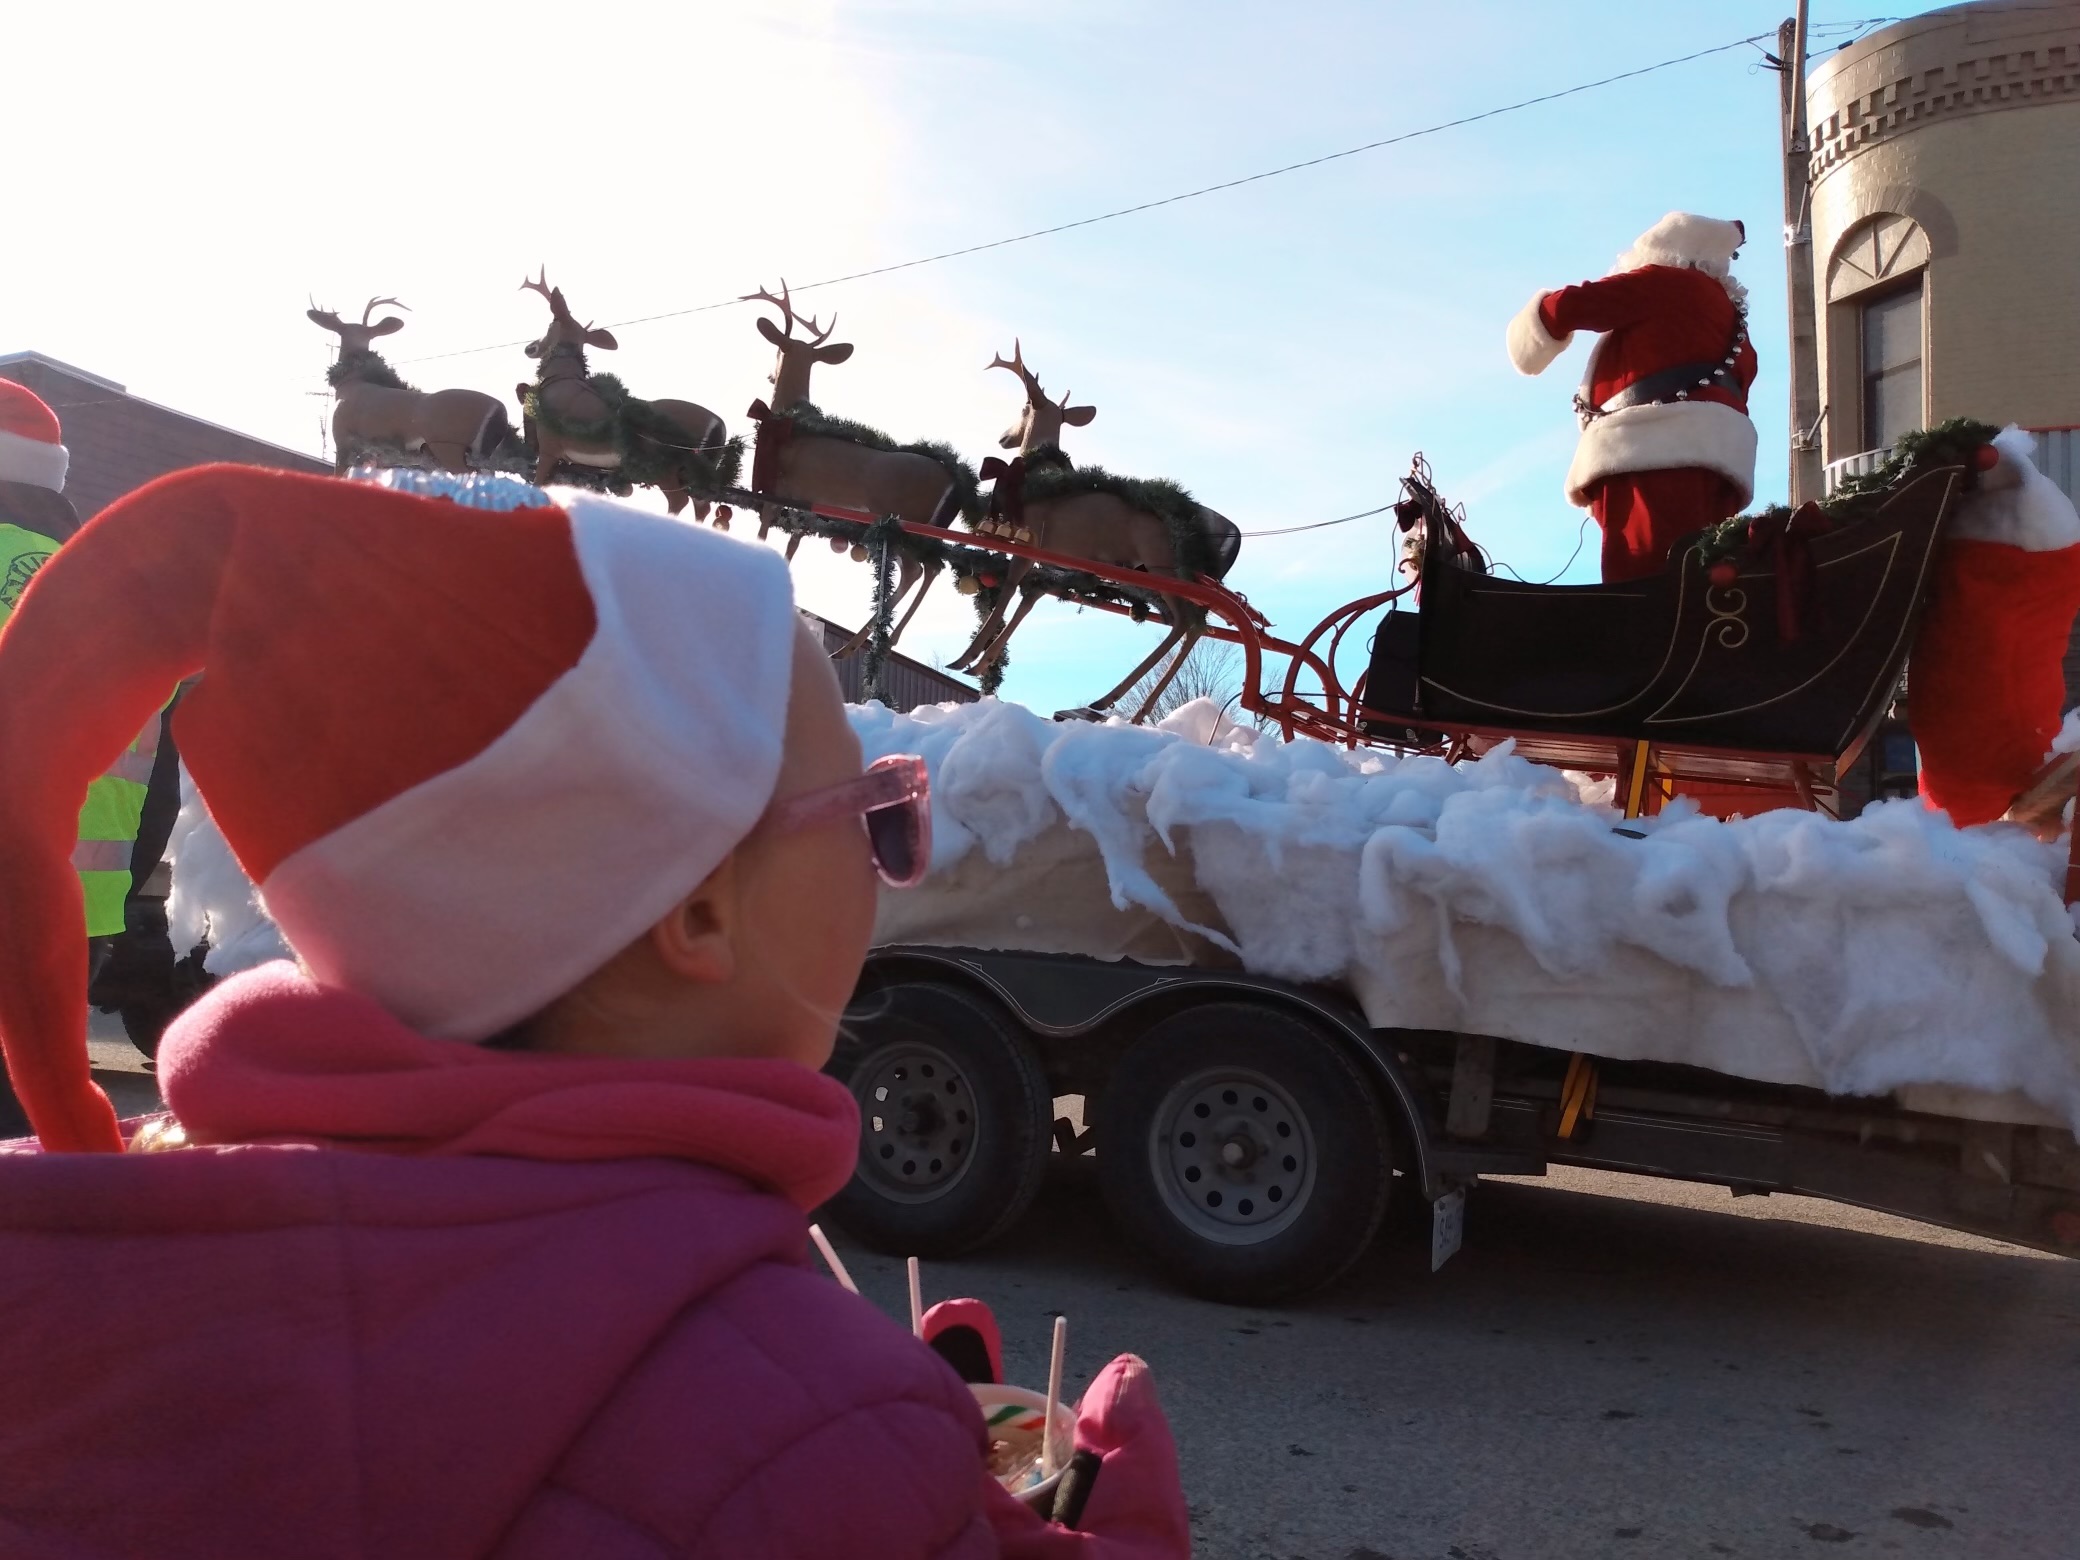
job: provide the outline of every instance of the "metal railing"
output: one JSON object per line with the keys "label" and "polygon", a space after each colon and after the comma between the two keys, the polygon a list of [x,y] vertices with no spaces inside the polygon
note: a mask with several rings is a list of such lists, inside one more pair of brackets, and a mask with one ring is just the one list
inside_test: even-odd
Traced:
{"label": "metal railing", "polygon": [[[2036,440],[2033,464],[2080,506],[2080,427],[2030,428]],[[1888,447],[1858,453],[1827,463],[1823,473],[1824,492],[1831,493],[1847,478],[1867,474],[1881,465],[1891,452]]]}

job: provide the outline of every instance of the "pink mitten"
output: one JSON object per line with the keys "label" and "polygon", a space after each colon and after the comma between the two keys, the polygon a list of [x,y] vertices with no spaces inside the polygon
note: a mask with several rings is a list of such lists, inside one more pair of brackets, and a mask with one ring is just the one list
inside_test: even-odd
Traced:
{"label": "pink mitten", "polygon": [[1077,1452],[1058,1489],[1054,1523],[1041,1524],[1007,1495],[991,1502],[990,1515],[1006,1560],[1188,1560],[1191,1545],[1174,1444],[1146,1363],[1134,1355],[1120,1355],[1097,1377],[1080,1402],[1076,1435]]}
{"label": "pink mitten", "polygon": [[1003,1382],[1001,1335],[993,1313],[984,1302],[968,1297],[938,1302],[922,1314],[921,1336],[925,1342],[951,1364],[964,1381],[974,1385]]}

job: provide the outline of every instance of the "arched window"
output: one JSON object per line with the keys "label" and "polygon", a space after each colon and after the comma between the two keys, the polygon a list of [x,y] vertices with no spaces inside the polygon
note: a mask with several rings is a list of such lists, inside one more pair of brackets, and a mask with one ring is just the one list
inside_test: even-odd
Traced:
{"label": "arched window", "polygon": [[1880,214],[1853,226],[1837,245],[1828,270],[1830,416],[1836,448],[1853,451],[1881,450],[1925,422],[1925,275],[1931,247],[1920,225],[1900,214]]}

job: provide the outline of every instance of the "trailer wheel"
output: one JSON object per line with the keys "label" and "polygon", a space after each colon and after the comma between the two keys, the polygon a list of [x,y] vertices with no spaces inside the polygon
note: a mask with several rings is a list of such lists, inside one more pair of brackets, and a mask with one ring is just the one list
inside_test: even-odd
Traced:
{"label": "trailer wheel", "polygon": [[1027,1211],[1039,1190],[1051,1156],[1051,1093],[1029,1039],[989,1003],[954,986],[919,982],[884,987],[883,1003],[834,1058],[830,1071],[850,1087],[862,1111],[860,1155],[853,1179],[827,1206],[832,1219],[870,1247],[897,1255],[948,1256],[974,1249],[999,1237]]}
{"label": "trailer wheel", "polygon": [[1392,1144],[1388,1123],[1371,1084],[1341,1046],[1295,1015],[1255,1005],[1221,1004],[1187,1010],[1155,1026],[1122,1055],[1099,1105],[1097,1150],[1100,1181],[1115,1215],[1179,1285],[1201,1296],[1233,1303],[1257,1303],[1296,1295],[1330,1284],[1370,1247],[1383,1217],[1392,1180]]}

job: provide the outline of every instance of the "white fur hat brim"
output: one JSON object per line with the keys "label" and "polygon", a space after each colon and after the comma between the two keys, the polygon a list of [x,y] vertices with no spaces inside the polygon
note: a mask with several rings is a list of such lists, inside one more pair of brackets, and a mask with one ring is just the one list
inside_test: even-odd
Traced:
{"label": "white fur hat brim", "polygon": [[37,440],[0,430],[0,481],[15,482],[62,492],[69,468],[69,453],[65,445]]}

